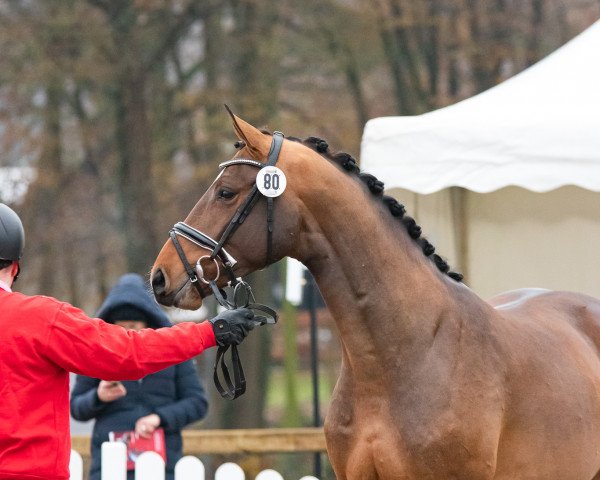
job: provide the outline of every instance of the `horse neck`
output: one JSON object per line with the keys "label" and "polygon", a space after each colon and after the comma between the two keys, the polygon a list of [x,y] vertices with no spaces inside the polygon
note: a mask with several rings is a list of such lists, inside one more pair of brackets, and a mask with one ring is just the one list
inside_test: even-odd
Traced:
{"label": "horse neck", "polygon": [[[470,291],[439,272],[431,260],[424,256],[417,244],[408,235],[403,225],[392,217],[383,204],[369,197],[359,183],[349,177],[341,185],[338,179],[329,178],[327,190],[321,189],[305,201],[304,230],[299,243],[300,249],[295,256],[309,268],[315,279],[339,330],[346,364],[353,365],[353,372],[372,378],[373,368],[380,367],[382,362],[399,372],[404,364],[407,368],[425,354],[432,342],[442,319],[458,314],[458,304],[465,309],[464,297],[478,299]],[[323,192],[334,192],[327,198],[322,198]]]}

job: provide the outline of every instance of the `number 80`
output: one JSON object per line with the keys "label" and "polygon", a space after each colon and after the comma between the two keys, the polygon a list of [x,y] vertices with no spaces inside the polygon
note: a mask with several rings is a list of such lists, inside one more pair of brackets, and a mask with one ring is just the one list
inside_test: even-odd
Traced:
{"label": "number 80", "polygon": [[263,178],[263,185],[265,189],[270,190],[268,189],[278,190],[280,185],[280,181],[279,176],[278,174],[272,174],[266,173]]}

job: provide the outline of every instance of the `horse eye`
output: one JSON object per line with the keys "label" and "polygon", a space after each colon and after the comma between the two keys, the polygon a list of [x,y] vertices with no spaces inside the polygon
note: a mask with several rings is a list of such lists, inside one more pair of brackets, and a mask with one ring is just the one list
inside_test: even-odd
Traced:
{"label": "horse eye", "polygon": [[221,198],[226,199],[230,199],[234,197],[235,195],[235,193],[225,189],[220,189],[218,192],[218,197]]}

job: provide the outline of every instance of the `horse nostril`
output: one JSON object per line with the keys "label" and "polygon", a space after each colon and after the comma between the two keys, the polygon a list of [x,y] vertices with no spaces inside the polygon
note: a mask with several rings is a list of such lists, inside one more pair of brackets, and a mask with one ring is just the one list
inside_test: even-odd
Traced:
{"label": "horse nostril", "polygon": [[159,267],[154,273],[151,280],[152,287],[154,292],[155,296],[159,296],[164,294],[166,289],[165,288],[166,282],[165,277],[161,269]]}

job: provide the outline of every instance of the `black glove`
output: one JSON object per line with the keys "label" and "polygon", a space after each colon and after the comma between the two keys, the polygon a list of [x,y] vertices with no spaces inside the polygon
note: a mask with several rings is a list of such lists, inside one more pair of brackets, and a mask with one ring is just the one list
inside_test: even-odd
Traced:
{"label": "black glove", "polygon": [[217,344],[220,346],[239,345],[247,335],[258,323],[254,318],[254,312],[247,308],[237,308],[239,309],[226,310],[210,320],[216,339]]}

